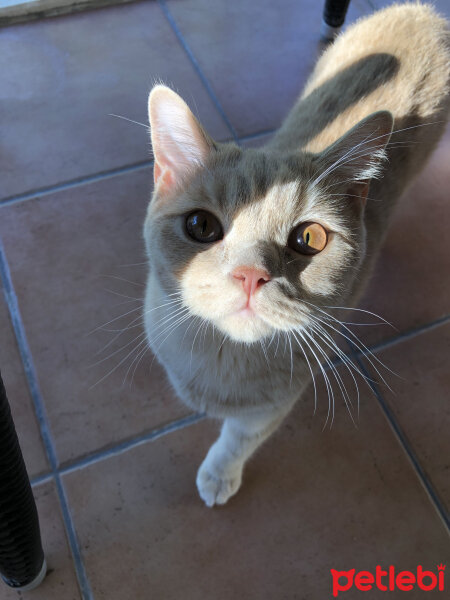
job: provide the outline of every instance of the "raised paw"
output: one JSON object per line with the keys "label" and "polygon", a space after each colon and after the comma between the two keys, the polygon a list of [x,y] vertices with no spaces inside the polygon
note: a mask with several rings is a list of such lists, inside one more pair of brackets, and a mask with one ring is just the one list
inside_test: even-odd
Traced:
{"label": "raised paw", "polygon": [[200,467],[197,476],[196,481],[199,494],[202,499],[208,507],[225,504],[231,496],[237,492],[240,486],[242,478],[242,468],[237,468],[232,471],[225,472],[221,474],[216,474],[205,464],[206,460]]}

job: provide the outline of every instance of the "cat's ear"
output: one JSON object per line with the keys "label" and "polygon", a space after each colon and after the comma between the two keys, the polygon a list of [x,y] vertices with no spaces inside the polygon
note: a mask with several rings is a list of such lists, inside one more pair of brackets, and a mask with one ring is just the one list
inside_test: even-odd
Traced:
{"label": "cat's ear", "polygon": [[315,181],[316,184],[323,180],[327,181],[332,180],[339,187],[339,179],[349,195],[358,196],[365,202],[369,187],[370,180],[381,176],[383,163],[386,158],[386,148],[392,132],[393,118],[389,111],[380,111],[368,116],[357,124],[343,136],[321,153],[318,157],[319,174]]}
{"label": "cat's ear", "polygon": [[149,94],[148,108],[154,159],[154,177],[155,187],[161,195],[172,191],[178,186],[193,172],[204,164],[209,154],[214,148],[214,143],[198,122],[187,105],[182,98],[168,87],[161,85],[156,85]]}

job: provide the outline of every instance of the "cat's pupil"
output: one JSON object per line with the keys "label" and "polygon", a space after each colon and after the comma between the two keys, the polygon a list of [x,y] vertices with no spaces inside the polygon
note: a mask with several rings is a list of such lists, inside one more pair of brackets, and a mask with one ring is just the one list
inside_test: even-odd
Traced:
{"label": "cat's pupil", "polygon": [[310,233],[308,232],[307,231],[305,238],[306,245],[307,244],[309,244],[310,237]]}
{"label": "cat's pupil", "polygon": [[206,211],[198,210],[187,215],[185,223],[185,230],[189,237],[199,242],[206,243],[211,243],[223,238],[223,232],[222,227],[218,219],[212,214]]}

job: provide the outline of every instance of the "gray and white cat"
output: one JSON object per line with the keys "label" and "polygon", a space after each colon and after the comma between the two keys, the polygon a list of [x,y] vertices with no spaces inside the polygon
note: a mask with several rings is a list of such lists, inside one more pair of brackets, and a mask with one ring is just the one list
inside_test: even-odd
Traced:
{"label": "gray and white cat", "polygon": [[409,4],[392,6],[350,27],[321,57],[303,93],[272,140],[259,150],[214,142],[197,121],[183,100],[167,87],[158,85],[150,92],[149,103],[155,186],[144,229],[150,268],[144,314],[148,343],[165,369],[179,397],[193,409],[224,419],[222,430],[199,469],[196,483],[201,497],[208,506],[225,503],[240,487],[245,461],[279,425],[311,381],[312,372],[328,361],[332,349],[343,358],[332,338],[339,333],[339,307],[353,307],[360,298],[398,197],[425,163],[443,131],[447,117],[450,68],[449,36],[446,24],[429,5]]}

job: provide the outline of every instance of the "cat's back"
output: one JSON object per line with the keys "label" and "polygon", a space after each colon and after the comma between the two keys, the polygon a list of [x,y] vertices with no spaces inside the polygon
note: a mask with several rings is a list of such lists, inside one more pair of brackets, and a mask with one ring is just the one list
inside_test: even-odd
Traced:
{"label": "cat's back", "polygon": [[341,35],[336,40],[322,55],[299,100],[279,132],[277,144],[290,146],[297,145],[293,131],[297,132],[301,146],[310,152],[319,152],[332,143],[363,118],[378,110],[389,110],[399,123],[412,116],[419,120],[431,120],[446,111],[445,103],[449,88],[450,68],[450,52],[449,33],[446,20],[438,15],[433,6],[414,3],[391,6],[357,22]]}

